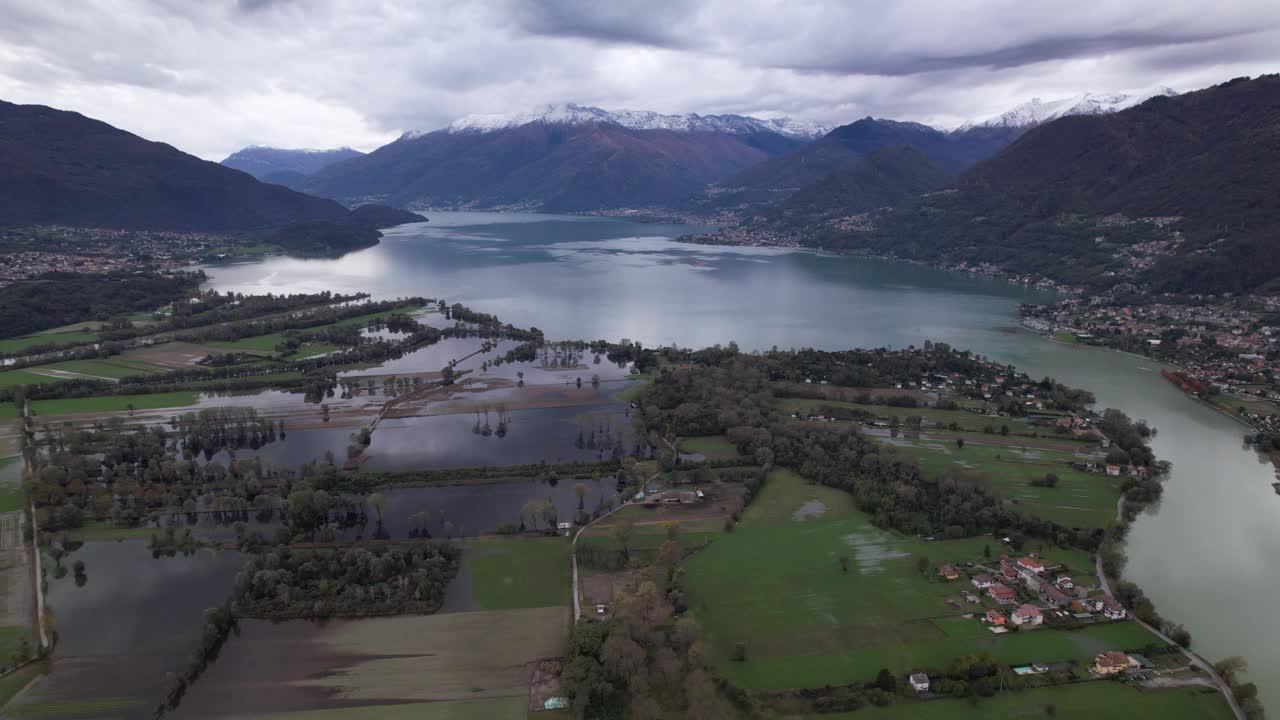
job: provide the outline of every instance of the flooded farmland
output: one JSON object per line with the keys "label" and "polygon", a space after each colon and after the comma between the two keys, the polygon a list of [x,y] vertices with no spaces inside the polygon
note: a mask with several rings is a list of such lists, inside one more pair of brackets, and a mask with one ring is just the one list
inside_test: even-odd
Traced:
{"label": "flooded farmland", "polygon": [[153,709],[163,696],[165,673],[182,668],[195,645],[204,609],[223,603],[247,557],[237,552],[204,550],[191,555],[154,559],[142,539],[116,542],[88,542],[62,560],[64,565],[84,561],[86,581],[80,584],[71,572],[56,580],[50,572],[47,600],[53,613],[57,635],[57,651],[52,673],[42,678],[20,698],[18,707],[24,715],[40,715],[53,702],[78,701],[110,709],[108,716],[124,718],[151,718]]}

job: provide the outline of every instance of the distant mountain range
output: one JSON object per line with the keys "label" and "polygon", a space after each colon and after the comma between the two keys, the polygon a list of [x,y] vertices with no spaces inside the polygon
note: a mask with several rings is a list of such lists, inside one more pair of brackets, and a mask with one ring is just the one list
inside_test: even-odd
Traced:
{"label": "distant mountain range", "polygon": [[497,208],[568,212],[589,212],[622,207],[724,212],[756,212],[881,149],[913,147],[935,168],[954,175],[999,152],[1029,128],[1062,116],[1113,112],[1172,90],[1162,88],[1146,93],[1102,95],[1088,94],[1047,102],[1035,99],[998,116],[945,131],[922,124],[869,117],[840,127],[789,118],[764,119],[739,115],[666,114],[632,110],[611,111],[572,103],[552,105],[513,114],[464,116],[437,130],[405,132],[399,139],[365,156],[352,150],[302,151],[257,147],[243,149],[223,161],[267,181],[351,204],[372,201],[404,207]]}
{"label": "distant mountain range", "polygon": [[557,212],[590,211],[621,207],[667,206],[678,203],[707,185],[770,158],[790,152],[825,130],[820,126],[784,120],[763,120],[738,116],[675,116],[641,112],[609,113],[599,109],[566,104],[510,117],[472,116],[430,133],[411,132],[370,154],[324,167],[301,185],[306,191],[347,202],[374,201],[407,207],[516,208]]}
{"label": "distant mountain range", "polygon": [[[564,125],[605,124],[614,125],[634,130],[665,130],[683,132],[708,132],[744,135],[763,133],[772,133],[803,140],[811,140],[820,137],[830,130],[831,126],[812,122],[783,118],[764,120],[742,115],[700,115],[695,113],[671,115],[647,111],[624,110],[612,112],[595,107],[570,103],[544,106],[534,111],[506,115],[496,114],[479,114],[466,116],[451,123],[444,129],[451,133],[484,132],[514,128],[534,123]],[[420,131],[411,131],[404,136],[411,139],[429,133]]]}
{"label": "distant mountain range", "polygon": [[[190,156],[166,144],[149,141],[80,114],[36,105],[18,105],[0,101],[0,221],[0,225],[58,224],[87,227],[210,232],[241,235],[260,240],[302,221],[314,229],[326,226],[326,239],[316,250],[347,249],[339,238],[345,234],[364,246],[371,244],[368,231],[373,229],[364,215],[356,215],[339,203],[259,181],[248,174]],[[291,233],[289,249],[307,253],[306,233]],[[405,222],[421,217],[388,208],[374,216],[385,223],[390,212]]]}
{"label": "distant mountain range", "polygon": [[333,163],[365,154],[348,147],[321,150],[309,149],[286,149],[258,146],[251,146],[238,151],[221,161],[222,165],[249,173],[260,180],[293,187],[299,184],[308,176]]}

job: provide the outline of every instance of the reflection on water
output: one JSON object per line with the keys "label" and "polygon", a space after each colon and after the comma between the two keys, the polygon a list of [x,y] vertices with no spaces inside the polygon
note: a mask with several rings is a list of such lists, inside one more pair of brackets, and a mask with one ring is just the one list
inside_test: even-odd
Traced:
{"label": "reflection on water", "polygon": [[471,413],[385,420],[380,423],[366,454],[368,459],[362,467],[369,470],[459,467],[602,460],[614,458],[634,451],[631,426],[621,409],[616,407],[601,410],[574,407],[511,411],[507,432],[504,437],[476,433],[476,419]]}
{"label": "reflection on water", "polygon": [[191,556],[153,559],[143,540],[128,541],[87,543],[63,560],[68,567],[77,560],[83,560],[88,581],[79,587],[71,573],[58,580],[50,573],[47,601],[55,620],[58,638],[54,671],[23,696],[23,703],[110,697],[131,697],[140,700],[133,708],[112,711],[113,717],[150,718],[156,703],[164,696],[164,673],[180,669],[197,643],[204,609],[221,603],[228,597],[235,575],[243,566],[246,558],[238,552],[202,550]]}

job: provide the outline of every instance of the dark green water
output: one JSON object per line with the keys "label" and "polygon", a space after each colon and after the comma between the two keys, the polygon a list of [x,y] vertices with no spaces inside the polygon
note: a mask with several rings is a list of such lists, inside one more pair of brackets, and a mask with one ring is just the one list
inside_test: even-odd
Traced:
{"label": "dark green water", "polygon": [[1182,395],[1160,377],[1155,363],[1123,354],[1060,345],[1015,328],[1017,304],[1046,297],[1034,289],[902,263],[764,249],[696,246],[673,243],[671,238],[700,228],[632,223],[618,220],[486,213],[434,213],[427,225],[404,226],[390,231],[379,246],[335,260],[268,259],[249,264],[208,268],[214,288],[247,292],[340,291],[368,290],[380,298],[414,294],[459,301],[518,325],[536,325],[553,338],[627,338],[692,347],[735,341],[745,348],[897,346],[940,340],[1015,364],[1034,376],[1048,375],[1095,392],[1101,407],[1116,407],[1159,428],[1155,451],[1175,464],[1163,501],[1137,522],[1130,539],[1128,576],[1143,586],[1165,616],[1187,625],[1194,637],[1194,647],[1212,660],[1234,653],[1246,656],[1268,707],[1280,708],[1280,627],[1271,614],[1280,570],[1280,500],[1270,488],[1272,469],[1241,448],[1242,425]]}

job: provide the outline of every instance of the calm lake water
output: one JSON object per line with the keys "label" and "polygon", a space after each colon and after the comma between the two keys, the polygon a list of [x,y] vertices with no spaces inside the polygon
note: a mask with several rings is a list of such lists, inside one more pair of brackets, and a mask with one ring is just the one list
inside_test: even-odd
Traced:
{"label": "calm lake water", "polygon": [[1280,709],[1280,626],[1271,615],[1280,571],[1280,500],[1270,488],[1272,469],[1241,448],[1242,425],[1186,397],[1160,377],[1157,364],[1135,356],[1061,345],[1015,328],[1017,304],[1046,299],[1046,294],[1022,286],[889,261],[827,256],[776,249],[697,246],[672,242],[673,237],[703,228],[604,219],[492,213],[432,213],[430,222],[389,230],[379,246],[334,260],[267,259],[260,262],[207,268],[213,288],[246,292],[368,291],[380,298],[411,295],[447,298],[521,326],[536,325],[553,339],[631,338],[647,343],[697,347],[734,340],[746,349],[810,346],[829,349],[919,344],[930,338],[1013,363],[1033,376],[1048,375],[1095,392],[1101,407],[1117,407],[1156,426],[1155,452],[1175,465],[1163,501],[1135,524],[1129,545],[1129,575],[1147,591],[1164,615],[1189,627],[1196,649],[1213,660],[1232,653],[1246,656],[1268,707]]}

